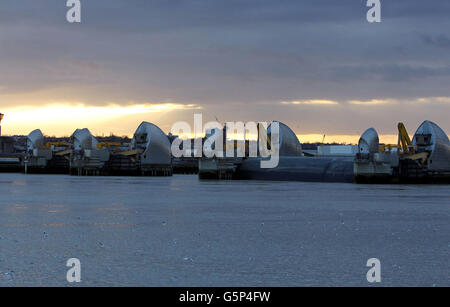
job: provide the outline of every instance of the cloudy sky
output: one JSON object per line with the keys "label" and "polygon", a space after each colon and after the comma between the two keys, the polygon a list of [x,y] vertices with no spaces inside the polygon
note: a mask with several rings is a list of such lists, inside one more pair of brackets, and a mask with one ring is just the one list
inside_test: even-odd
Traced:
{"label": "cloudy sky", "polygon": [[450,0],[382,0],[382,23],[371,24],[366,21],[366,0],[82,0],[82,24],[69,24],[65,17],[67,11],[66,0],[1,0],[0,7],[0,112],[5,113],[3,132],[9,134],[25,134],[35,128],[41,128],[47,135],[69,135],[75,128],[88,127],[95,133],[132,134],[141,121],[145,120],[155,123],[168,133],[174,121],[183,120],[192,123],[194,113],[202,112],[204,121],[264,121],[279,120],[287,123],[305,142],[326,133],[328,140],[348,141],[372,126],[387,138],[395,134],[397,121],[404,121],[411,135],[424,119],[434,120],[448,133],[450,129]]}

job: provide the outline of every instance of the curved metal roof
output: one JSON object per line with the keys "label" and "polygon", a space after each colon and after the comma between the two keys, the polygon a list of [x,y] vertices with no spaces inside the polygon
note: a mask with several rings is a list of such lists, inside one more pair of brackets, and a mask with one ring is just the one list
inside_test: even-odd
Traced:
{"label": "curved metal roof", "polygon": [[[143,149],[143,153],[141,155],[141,164],[162,164],[166,165],[171,164],[171,145],[169,140],[166,134],[157,126],[151,123],[147,122],[142,122],[137,129],[134,135],[132,142],[132,147],[136,149]],[[138,139],[137,140],[138,136],[144,137],[145,135],[145,140]]]}
{"label": "curved metal roof", "polygon": [[[437,142],[449,143],[449,139],[446,133],[435,123],[431,121],[425,120],[419,127],[415,133],[415,135],[422,134],[430,134],[432,137],[432,144],[434,144]],[[416,139],[414,136],[413,140],[413,144],[416,145]]]}
{"label": "curved metal roof", "polygon": [[430,156],[428,160],[428,169],[432,171],[450,171],[450,144],[449,139],[447,135],[438,125],[431,121],[426,120],[422,123],[417,130],[414,136],[413,141],[413,145],[417,145],[417,135],[431,135],[431,141],[429,145],[424,147],[422,146],[423,150],[430,151]]}
{"label": "curved metal roof", "polygon": [[302,156],[302,147],[296,135],[287,125],[283,123],[278,121],[273,121],[275,122],[271,123],[267,130],[269,139],[272,131],[272,124],[277,123],[279,127],[279,156]]}
{"label": "curved metal roof", "polygon": [[73,144],[75,150],[88,149],[96,149],[98,142],[95,138],[86,127],[83,129],[78,129],[73,133],[71,137]]}
{"label": "curved metal roof", "polygon": [[373,128],[368,128],[362,135],[359,140],[358,145],[359,152],[367,154],[371,153],[375,153],[379,151],[379,137],[377,131]]}
{"label": "curved metal roof", "polygon": [[29,150],[33,150],[34,148],[38,148],[43,146],[44,144],[44,137],[40,129],[35,129],[37,130],[33,130],[27,137],[27,149]]}

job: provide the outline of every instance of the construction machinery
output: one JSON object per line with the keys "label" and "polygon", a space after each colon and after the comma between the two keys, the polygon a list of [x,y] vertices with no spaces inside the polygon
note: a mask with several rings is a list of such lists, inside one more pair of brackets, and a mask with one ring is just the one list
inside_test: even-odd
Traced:
{"label": "construction machinery", "polygon": [[47,149],[52,149],[64,147],[69,147],[70,145],[70,143],[62,141],[57,141],[59,142],[49,142],[45,143],[45,147],[49,148]]}
{"label": "construction machinery", "polygon": [[398,122],[398,146],[402,145],[401,146],[401,148],[404,154],[415,153],[415,150],[407,131],[404,124],[400,122],[399,124]]}
{"label": "construction machinery", "polygon": [[101,149],[108,148],[120,150],[120,147],[123,145],[119,142],[101,142],[97,144],[97,148],[101,150]]}
{"label": "construction machinery", "polygon": [[416,183],[445,182],[449,181],[450,169],[450,145],[448,137],[444,131],[436,124],[430,121],[424,121],[417,130],[412,141],[403,123],[398,124],[398,145],[379,145],[378,134],[374,128],[368,129],[361,137],[359,143],[359,151],[356,157],[354,165],[355,181],[363,183],[376,182],[384,183],[395,182],[412,182]]}

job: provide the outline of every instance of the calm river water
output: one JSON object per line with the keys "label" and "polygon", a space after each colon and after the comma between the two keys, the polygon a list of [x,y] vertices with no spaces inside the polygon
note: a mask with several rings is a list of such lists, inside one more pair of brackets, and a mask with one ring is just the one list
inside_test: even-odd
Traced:
{"label": "calm river water", "polygon": [[450,190],[448,185],[366,185],[323,183],[241,181],[199,181],[196,176],[178,175],[166,178],[78,177],[44,175],[0,174],[0,286],[70,286],[66,279],[66,260],[77,257],[81,262],[81,286],[345,286],[368,286],[366,262],[370,257],[381,260],[381,286],[450,286]]}

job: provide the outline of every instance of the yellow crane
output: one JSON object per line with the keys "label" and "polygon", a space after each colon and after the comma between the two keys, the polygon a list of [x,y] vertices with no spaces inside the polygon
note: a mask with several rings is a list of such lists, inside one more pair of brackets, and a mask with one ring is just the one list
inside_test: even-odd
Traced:
{"label": "yellow crane", "polygon": [[415,148],[409,136],[404,124],[400,122],[397,127],[398,127],[398,144],[396,145],[386,144],[388,145],[380,145],[380,151],[384,152],[386,151],[390,151],[395,148],[402,152],[403,158],[411,160],[417,160],[420,164],[424,164],[427,160],[429,156],[429,152],[423,152],[417,153]]}
{"label": "yellow crane", "polygon": [[62,142],[48,142],[44,145],[49,149],[53,148],[52,147],[52,146],[57,147],[69,147],[70,145],[69,143],[61,141]]}
{"label": "yellow crane", "polygon": [[407,153],[414,154],[415,150],[410,138],[407,132],[406,128],[404,124],[400,122],[399,124],[398,122],[398,144],[402,149],[405,154]]}
{"label": "yellow crane", "polygon": [[384,144],[379,146],[379,150],[382,152],[389,152],[393,150],[394,148],[400,151],[404,154],[414,154],[415,150],[404,124],[400,122],[397,126],[398,128],[398,144]]}
{"label": "yellow crane", "polygon": [[119,142],[102,142],[97,144],[97,148],[100,149],[112,147],[119,147],[123,145]]}

